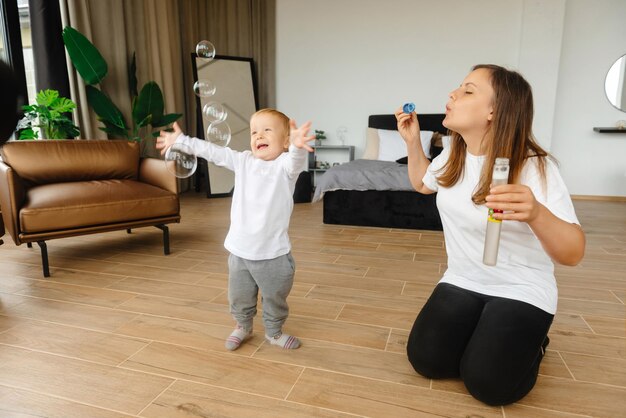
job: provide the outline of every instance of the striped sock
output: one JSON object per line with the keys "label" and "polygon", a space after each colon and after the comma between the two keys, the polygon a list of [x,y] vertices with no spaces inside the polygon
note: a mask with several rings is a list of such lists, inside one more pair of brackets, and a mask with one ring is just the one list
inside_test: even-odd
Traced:
{"label": "striped sock", "polygon": [[252,336],[252,329],[246,330],[242,326],[238,325],[237,327],[230,335],[226,340],[225,345],[226,349],[230,351],[236,350],[243,342]]}
{"label": "striped sock", "polygon": [[265,334],[266,339],[273,345],[277,345],[285,349],[295,349],[299,348],[301,344],[299,339],[297,338],[281,332],[280,332],[272,337]]}

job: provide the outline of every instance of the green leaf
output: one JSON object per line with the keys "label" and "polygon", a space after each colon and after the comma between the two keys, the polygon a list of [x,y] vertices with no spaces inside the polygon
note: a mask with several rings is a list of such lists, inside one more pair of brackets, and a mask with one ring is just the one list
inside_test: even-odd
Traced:
{"label": "green leaf", "polygon": [[59,95],[59,91],[53,90],[48,89],[46,90],[41,90],[36,96],[36,103],[41,106],[49,107],[58,99]]}
{"label": "green leaf", "polygon": [[62,33],[63,40],[67,51],[74,66],[87,85],[91,85],[98,84],[106,76],[108,69],[106,62],[96,47],[83,35],[78,31],[70,26],[66,26]]}
{"label": "green leaf", "polygon": [[179,119],[182,115],[183,114],[172,113],[171,114],[167,114],[162,116],[159,120],[153,120],[151,124],[154,128],[158,128],[160,127],[167,126]]}
{"label": "green leaf", "polygon": [[34,132],[35,131],[31,128],[26,128],[28,129],[21,130],[19,133],[19,138],[20,140],[31,139],[38,139],[38,134]]}
{"label": "green leaf", "polygon": [[89,104],[92,106],[95,112],[103,122],[105,121],[109,124],[124,130],[128,130],[128,127],[121,112],[105,94],[96,88],[90,85],[86,86],[86,91]]}
{"label": "green leaf", "polygon": [[138,96],[138,89],[137,91],[138,82],[136,74],[136,55],[133,51],[132,59],[128,69],[128,77],[129,89],[131,98],[134,98]]}
{"label": "green leaf", "polygon": [[51,108],[55,111],[59,113],[65,113],[70,112],[76,108],[76,107],[75,103],[71,100],[67,98],[63,97],[59,97],[56,101],[52,103]]}
{"label": "green leaf", "polygon": [[152,115],[148,115],[141,121],[137,124],[137,127],[140,128],[144,127],[150,124],[152,117]]}
{"label": "green leaf", "polygon": [[99,119],[104,125],[104,127],[99,127],[99,129],[105,132],[110,135],[114,138],[117,138],[128,139],[128,131],[125,129],[123,129],[112,124],[107,121],[104,120],[99,118]]}
{"label": "green leaf", "polygon": [[146,121],[146,118],[151,117],[150,120],[159,120],[162,116],[164,107],[162,94],[158,84],[152,81],[147,83],[146,83],[139,94],[138,98],[133,107],[133,119],[135,123],[140,126],[145,126],[140,124]]}

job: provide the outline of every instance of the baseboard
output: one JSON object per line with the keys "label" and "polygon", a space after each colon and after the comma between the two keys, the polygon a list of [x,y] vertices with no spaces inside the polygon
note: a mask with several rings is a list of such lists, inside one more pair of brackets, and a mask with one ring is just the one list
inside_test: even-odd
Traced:
{"label": "baseboard", "polygon": [[609,196],[589,195],[571,195],[572,200],[591,201],[600,201],[621,202],[626,202],[626,196]]}

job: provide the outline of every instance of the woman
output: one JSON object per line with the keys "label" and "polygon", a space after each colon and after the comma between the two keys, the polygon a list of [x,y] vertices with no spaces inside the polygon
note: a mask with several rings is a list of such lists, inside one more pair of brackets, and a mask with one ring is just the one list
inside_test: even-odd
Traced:
{"label": "woman", "polygon": [[[398,129],[407,144],[409,177],[415,189],[424,194],[438,192],[437,204],[442,220],[448,258],[448,269],[418,316],[410,333],[407,349],[409,360],[418,373],[433,379],[461,377],[472,396],[490,405],[502,405],[514,402],[525,396],[535,384],[540,363],[549,340],[547,334],[556,311],[557,293],[553,262],[575,266],[584,255],[585,238],[576,216],[570,197],[554,162],[532,136],[533,100],[530,86],[520,74],[494,65],[478,65],[450,95],[443,124],[452,133],[451,145],[430,163],[424,154],[420,142],[418,121],[415,113],[405,114],[400,108],[396,113]],[[481,263],[489,209],[499,209],[504,213],[493,213],[496,219],[503,220],[497,265],[492,267]],[[492,168],[497,157],[510,158],[509,184],[491,187]]]}

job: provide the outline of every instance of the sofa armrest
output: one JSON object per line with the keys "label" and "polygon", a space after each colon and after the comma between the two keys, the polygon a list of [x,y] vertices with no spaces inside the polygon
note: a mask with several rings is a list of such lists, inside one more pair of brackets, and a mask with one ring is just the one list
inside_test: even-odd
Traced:
{"label": "sofa armrest", "polygon": [[25,200],[26,193],[21,180],[15,171],[9,166],[0,161],[0,207],[2,210],[2,217],[6,228],[13,239],[16,245],[21,244],[19,237],[20,230],[19,223],[19,212]]}
{"label": "sofa armrest", "polygon": [[144,182],[169,191],[178,195],[178,185],[177,178],[168,171],[163,160],[152,158],[141,158],[139,168],[139,181]]}

